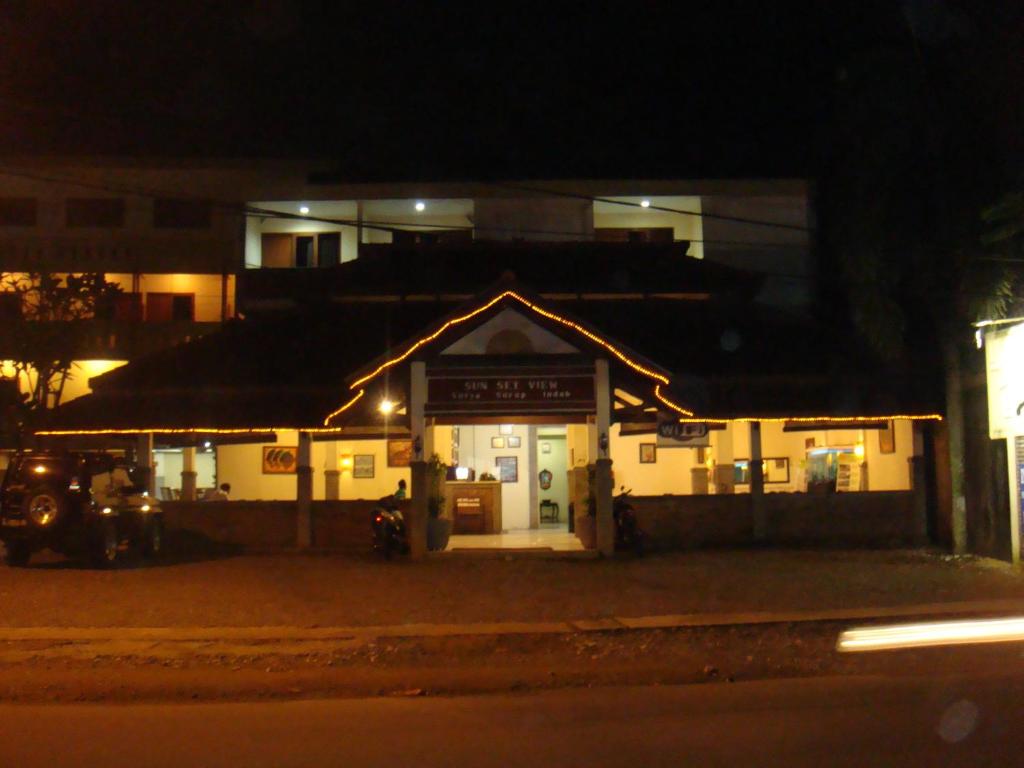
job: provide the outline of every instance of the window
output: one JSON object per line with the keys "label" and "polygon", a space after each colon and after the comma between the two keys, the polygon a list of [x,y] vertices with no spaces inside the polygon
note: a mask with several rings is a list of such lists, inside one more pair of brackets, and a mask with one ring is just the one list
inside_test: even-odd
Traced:
{"label": "window", "polygon": [[113,318],[116,321],[129,322],[140,322],[143,317],[143,305],[141,293],[123,293],[114,297],[113,304]]}
{"label": "window", "polygon": [[172,229],[197,229],[210,228],[212,211],[210,204],[203,201],[176,199],[158,199],[154,201],[153,216],[154,227]]}
{"label": "window", "polygon": [[119,198],[69,198],[66,203],[66,223],[68,227],[123,227],[125,210],[124,200]]}
{"label": "window", "polygon": [[170,322],[190,322],[194,320],[194,294],[152,293],[148,293],[146,299],[146,309],[145,316],[147,322],[161,323]]}
{"label": "window", "polygon": [[35,226],[37,222],[37,201],[32,198],[23,198],[5,197],[0,199],[0,226],[19,226],[28,227]]}
{"label": "window", "polygon": [[317,248],[318,254],[317,265],[320,267],[328,267],[338,265],[341,259],[341,237],[340,233],[335,232],[333,233],[324,233],[318,235]]}

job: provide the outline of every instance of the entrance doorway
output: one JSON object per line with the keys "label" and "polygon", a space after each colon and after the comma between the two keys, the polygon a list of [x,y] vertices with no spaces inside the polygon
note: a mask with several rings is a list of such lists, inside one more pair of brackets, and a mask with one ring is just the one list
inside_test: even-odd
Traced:
{"label": "entrance doorway", "polygon": [[[566,425],[494,424],[453,425],[451,451],[453,470],[449,473],[448,493],[453,514],[453,533],[457,535],[531,533],[531,539],[543,533],[568,533],[568,475],[570,467]],[[480,515],[486,519],[476,520],[473,515]]]}
{"label": "entrance doorway", "polygon": [[533,481],[536,485],[537,511],[537,527],[543,531],[568,532],[569,505],[568,480],[569,464],[567,442],[567,431],[565,426],[552,427],[545,426],[537,428],[535,451],[537,471]]}

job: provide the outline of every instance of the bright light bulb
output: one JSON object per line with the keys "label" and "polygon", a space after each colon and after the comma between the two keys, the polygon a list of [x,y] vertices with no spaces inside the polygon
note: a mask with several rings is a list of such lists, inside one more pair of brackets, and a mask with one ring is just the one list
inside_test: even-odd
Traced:
{"label": "bright light bulb", "polygon": [[862,443],[858,443],[854,448],[854,452],[855,456],[859,459],[863,459],[865,454],[865,448]]}
{"label": "bright light bulb", "polygon": [[414,206],[416,211],[420,212],[424,211],[426,206],[424,202],[422,201],[417,201]]}
{"label": "bright light bulb", "polygon": [[381,401],[379,406],[379,410],[382,414],[387,415],[391,413],[394,409],[395,405],[391,400],[385,399]]}
{"label": "bright light bulb", "polygon": [[645,199],[640,202],[640,206],[644,208],[647,208],[651,206],[650,200]]}
{"label": "bright light bulb", "polygon": [[299,210],[300,214],[305,215],[309,213],[311,209],[307,206],[303,205],[304,206],[300,206]]}

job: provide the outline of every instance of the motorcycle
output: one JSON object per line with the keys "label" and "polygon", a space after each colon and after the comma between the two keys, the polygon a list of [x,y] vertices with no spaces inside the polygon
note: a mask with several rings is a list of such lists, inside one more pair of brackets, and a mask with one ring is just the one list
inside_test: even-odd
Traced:
{"label": "motorcycle", "polygon": [[374,508],[372,520],[373,538],[373,549],[386,559],[390,559],[393,553],[409,554],[409,546],[404,518],[393,496],[387,496],[382,498]]}
{"label": "motorcycle", "polygon": [[612,510],[615,527],[615,550],[620,551],[631,551],[638,556],[642,556],[645,546],[646,535],[640,527],[635,510],[629,500],[631,490],[621,486],[619,495],[613,498]]}

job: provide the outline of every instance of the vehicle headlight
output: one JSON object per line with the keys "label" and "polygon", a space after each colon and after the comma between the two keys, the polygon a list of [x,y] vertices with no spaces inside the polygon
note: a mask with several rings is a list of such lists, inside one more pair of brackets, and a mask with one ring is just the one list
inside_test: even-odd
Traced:
{"label": "vehicle headlight", "polygon": [[103,515],[108,515],[112,514],[113,511],[111,507],[103,507],[101,511]]}

